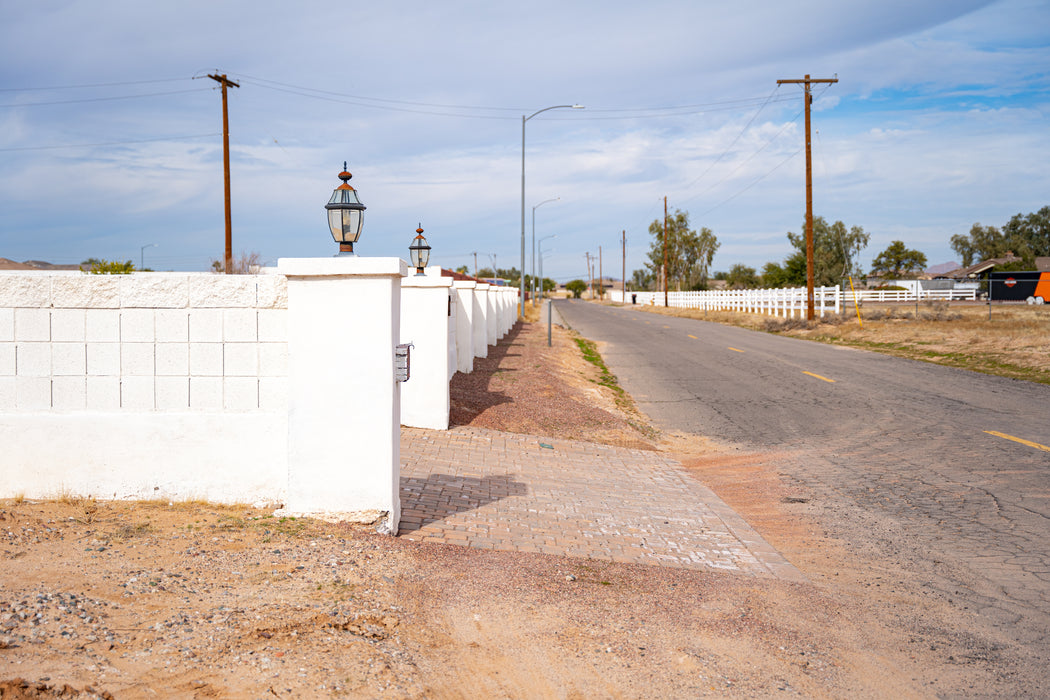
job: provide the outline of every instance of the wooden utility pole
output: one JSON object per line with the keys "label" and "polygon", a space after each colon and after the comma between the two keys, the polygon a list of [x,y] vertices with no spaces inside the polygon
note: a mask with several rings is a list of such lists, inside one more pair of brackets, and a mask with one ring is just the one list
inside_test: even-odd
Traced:
{"label": "wooden utility pole", "polygon": [[604,300],[604,279],[602,261],[602,250],[600,245],[599,247],[599,254],[598,258],[599,266],[599,298]]}
{"label": "wooden utility pole", "polygon": [[811,83],[838,83],[837,78],[827,79],[811,79],[808,73],[803,79],[777,80],[778,85],[785,84],[804,84],[804,90],[806,173],[806,245],[807,267],[807,320],[814,321],[814,255],[813,232],[812,181],[811,132]]}
{"label": "wooden utility pole", "polygon": [[477,254],[476,250],[474,253],[473,251],[474,263],[475,279],[477,279],[478,273]]}
{"label": "wooden utility pole", "polygon": [[626,238],[626,233],[624,229],[622,232],[622,303],[626,305],[626,276],[625,272]]}
{"label": "wooden utility pole", "polygon": [[593,300],[594,293],[593,276],[591,260],[591,254],[586,251],[585,256],[587,261],[588,273],[588,285],[591,291]]}
{"label": "wooden utility pole", "polygon": [[664,306],[668,308],[668,287],[667,264],[667,230],[668,226],[667,221],[668,217],[667,210],[667,198],[665,195],[664,200],[664,219],[663,242],[663,269],[662,274],[663,278]]}
{"label": "wooden utility pole", "polygon": [[228,111],[227,100],[227,87],[230,86],[239,88],[239,84],[229,80],[225,74],[209,74],[208,77],[220,83],[222,92],[223,124],[223,147],[225,207],[225,241],[224,270],[225,274],[231,274],[233,265],[232,240],[231,197],[230,172],[229,137]]}

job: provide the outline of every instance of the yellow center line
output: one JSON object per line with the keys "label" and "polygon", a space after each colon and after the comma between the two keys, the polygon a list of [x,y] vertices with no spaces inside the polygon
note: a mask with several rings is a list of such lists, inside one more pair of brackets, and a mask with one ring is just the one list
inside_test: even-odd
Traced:
{"label": "yellow center line", "polygon": [[988,434],[1012,441],[1037,449],[1050,452],[1050,447],[1047,446],[995,431],[982,431]]}
{"label": "yellow center line", "polygon": [[669,329],[670,327],[671,326],[664,325],[663,328],[665,329]]}
{"label": "yellow center line", "polygon": [[698,339],[697,336],[696,336],[689,334],[688,337],[694,339]]}
{"label": "yellow center line", "polygon": [[835,383],[836,380],[830,379],[814,373],[806,371],[803,371],[803,374],[805,374],[829,383]]}
{"label": "yellow center line", "polygon": [[743,353],[746,351],[732,347],[727,347],[732,351],[739,352],[739,353]]}

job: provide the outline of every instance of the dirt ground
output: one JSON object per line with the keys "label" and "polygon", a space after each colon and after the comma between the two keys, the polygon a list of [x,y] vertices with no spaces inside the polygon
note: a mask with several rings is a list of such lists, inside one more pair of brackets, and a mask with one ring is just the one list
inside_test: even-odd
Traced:
{"label": "dirt ground", "polygon": [[554,347],[546,347],[546,329],[536,324],[521,324],[472,375],[457,375],[452,384],[454,423],[671,451],[810,578],[804,585],[735,575],[416,543],[375,534],[359,526],[274,517],[270,511],[196,503],[138,503],[77,500],[0,502],[0,698],[205,698],[332,697],[405,698],[547,697],[917,697],[995,693],[991,667],[946,660],[945,649],[962,643],[945,632],[952,611],[932,605],[910,586],[823,536],[818,523],[808,519],[766,455],[744,454],[697,437],[659,435],[600,379],[600,370],[585,360],[569,333],[555,328]]}

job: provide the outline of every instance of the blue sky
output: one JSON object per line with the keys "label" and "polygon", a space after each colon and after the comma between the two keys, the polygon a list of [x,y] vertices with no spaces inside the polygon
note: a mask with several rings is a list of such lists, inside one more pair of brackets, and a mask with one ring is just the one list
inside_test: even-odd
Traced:
{"label": "blue sky", "polygon": [[805,210],[802,89],[776,80],[838,77],[837,84],[814,86],[814,213],[871,233],[863,266],[896,239],[925,253],[931,265],[955,259],[948,239],[978,223],[997,226],[1050,202],[1050,1],[1027,0],[741,2],[465,2],[171,2],[46,0],[0,4],[0,257],[67,263],[90,257],[144,261],[154,269],[203,270],[223,252],[221,97],[208,73],[219,71],[241,84],[230,92],[234,252],[257,251],[264,260],[335,253],[323,210],[345,159],[367,210],[359,254],[404,257],[420,223],[441,266],[460,265],[521,264],[521,117],[552,105],[579,103],[587,109],[546,111],[526,123],[526,236],[530,271],[533,206],[536,227],[545,248],[544,273],[562,281],[586,275],[585,254],[602,252],[605,273],[620,276],[620,231],[627,230],[627,272],[642,266],[650,222],[662,216],[663,201],[688,212],[693,228],[709,227],[721,241],[713,269],[780,261],[791,252],[785,233],[801,230]]}

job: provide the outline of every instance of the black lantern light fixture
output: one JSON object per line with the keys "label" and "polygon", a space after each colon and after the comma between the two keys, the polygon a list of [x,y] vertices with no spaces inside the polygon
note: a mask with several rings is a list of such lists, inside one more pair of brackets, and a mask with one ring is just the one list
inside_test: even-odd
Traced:
{"label": "black lantern light fixture", "polygon": [[410,257],[411,264],[416,267],[417,275],[424,275],[424,268],[428,265],[431,248],[423,235],[423,230],[420,224],[416,231],[416,236],[409,247]]}
{"label": "black lantern light fixture", "polygon": [[366,208],[361,202],[355,189],[347,183],[352,177],[344,161],[344,170],[337,176],[344,182],[335,189],[326,207],[329,224],[333,238],[339,245],[339,255],[355,256],[353,245],[358,240],[363,224],[363,213]]}

